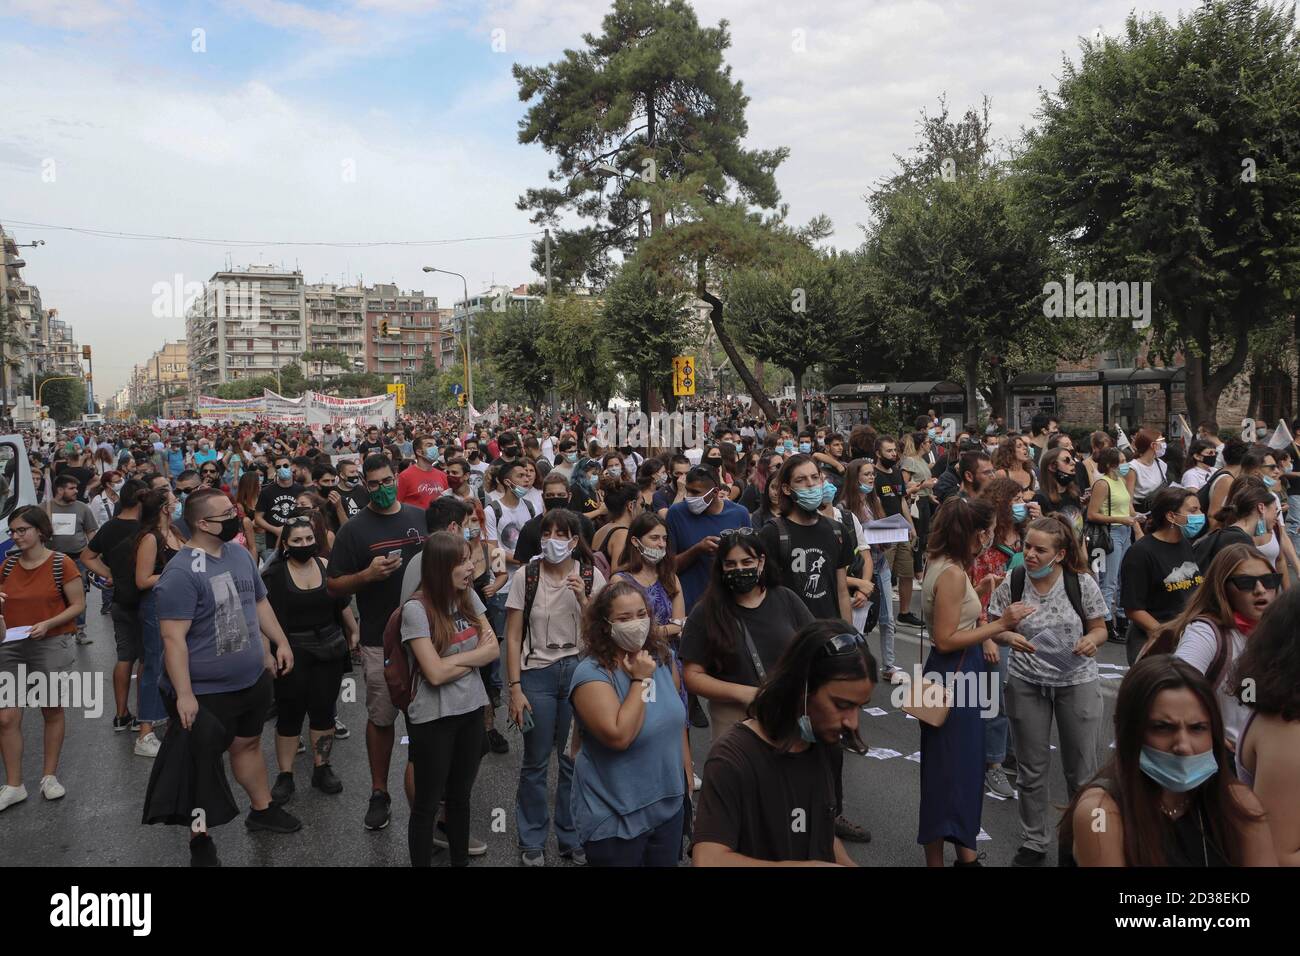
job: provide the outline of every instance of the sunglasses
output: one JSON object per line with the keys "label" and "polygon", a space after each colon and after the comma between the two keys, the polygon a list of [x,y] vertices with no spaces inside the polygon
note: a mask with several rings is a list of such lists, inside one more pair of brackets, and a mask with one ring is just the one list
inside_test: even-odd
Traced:
{"label": "sunglasses", "polygon": [[1227,578],[1227,582],[1236,589],[1243,592],[1253,592],[1257,584],[1262,584],[1266,591],[1275,591],[1279,589],[1282,581],[1282,576],[1279,572],[1260,575],[1234,575]]}
{"label": "sunglasses", "polygon": [[752,536],[756,534],[752,527],[741,527],[743,528],[730,529],[722,532],[719,536],[720,542],[726,540],[733,540],[739,538]]}
{"label": "sunglasses", "polygon": [[836,656],[853,653],[860,647],[865,647],[867,643],[865,638],[861,634],[853,633],[844,633],[831,638],[821,647],[821,652],[829,656]]}

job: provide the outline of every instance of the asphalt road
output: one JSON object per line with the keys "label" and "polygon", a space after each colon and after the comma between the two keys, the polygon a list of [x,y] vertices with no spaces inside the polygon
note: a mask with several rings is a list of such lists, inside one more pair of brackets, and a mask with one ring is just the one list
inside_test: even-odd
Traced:
{"label": "asphalt road", "polygon": [[[112,732],[111,670],[115,656],[109,617],[98,613],[98,592],[90,597],[89,632],[95,642],[77,648],[79,670],[103,674],[104,714],[89,720],[79,711],[69,711],[65,746],[58,776],[68,791],[63,799],[49,803],[40,796],[42,722],[38,712],[25,713],[23,768],[29,799],[0,813],[0,841],[6,866],[188,866],[187,835],[181,828],[141,825],[141,810],[152,761],[132,754],[133,734]],[[291,835],[250,833],[237,820],[213,831],[223,864],[291,866],[404,866],[409,863],[406,842],[408,811],[401,795],[404,760],[396,754],[390,776],[390,792],[394,794],[393,822],[385,831],[367,832],[362,825],[369,794],[365,751],[363,689],[356,702],[340,703],[339,715],[352,731],[351,738],[335,743],[333,765],[345,788],[341,795],[326,795],[310,787],[310,760],[303,754],[295,759],[296,793],[288,808],[304,822],[303,830]],[[919,724],[890,706],[890,685],[879,685],[869,706],[885,713],[862,713],[862,737],[886,759],[845,755],[845,814],[869,829],[874,839],[869,844],[847,844],[851,856],[864,866],[922,866],[924,858],[916,840],[920,764],[906,758],[919,750]],[[518,731],[504,731],[512,747],[508,754],[485,756],[474,788],[472,832],[488,844],[488,853],[472,865],[517,866],[514,803],[521,747]],[[983,815],[985,865],[1008,866],[1019,844],[1016,802],[985,796]],[[899,664],[909,666],[917,659],[917,629],[900,626],[896,648]],[[1099,746],[1105,753],[1119,679],[1102,680],[1106,707],[1105,732]],[[1053,751],[1051,803],[1062,807],[1066,801],[1064,779]],[[708,729],[691,731],[696,767],[702,767],[709,741]],[[1122,667],[1126,664],[1124,647],[1105,645],[1097,660]],[[264,751],[274,780],[274,724],[264,729]],[[552,837],[546,853],[549,866],[573,865],[559,860]],[[236,799],[246,812],[247,796],[234,784]],[[446,852],[435,854],[434,865],[447,865]],[[874,653],[879,653],[878,635],[869,637]],[[504,824],[505,832],[493,832],[493,821]],[[504,708],[498,711],[498,726],[505,726]]]}

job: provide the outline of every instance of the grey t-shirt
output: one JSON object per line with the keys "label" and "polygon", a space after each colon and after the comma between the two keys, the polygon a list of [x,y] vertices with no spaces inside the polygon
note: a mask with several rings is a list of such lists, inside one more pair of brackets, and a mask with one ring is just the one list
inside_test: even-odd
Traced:
{"label": "grey t-shirt", "polygon": [[50,516],[54,534],[49,544],[50,549],[66,554],[77,554],[86,548],[88,539],[98,528],[98,523],[89,505],[77,500],[70,504],[62,504],[50,499],[49,504]]}
{"label": "grey t-shirt", "polygon": [[[264,648],[255,605],[266,597],[266,589],[252,557],[244,547],[231,542],[223,544],[219,558],[197,548],[185,547],[166,565],[155,588],[158,621],[181,620],[192,622],[186,637],[190,679],[194,695],[225,693],[245,689],[258,681],[264,669]],[[171,693],[173,687],[164,670],[159,682]]]}
{"label": "grey t-shirt", "polygon": [[[1054,646],[1068,644],[1071,648],[1084,635],[1084,626],[1066,594],[1063,573],[1046,595],[1040,595],[1027,577],[1021,600],[1037,609],[1020,623],[1017,631],[1033,644],[1038,645],[1036,637],[1046,630],[1052,632]],[[1072,666],[1064,667],[1047,662],[1049,657],[1013,651],[1008,662],[1008,675],[1041,686],[1066,687],[1098,680],[1098,670],[1095,658],[1083,656],[1054,655],[1057,661]],[[1096,580],[1089,574],[1080,574],[1081,603],[1086,616],[1090,620],[1105,618],[1107,609]],[[991,620],[1001,615],[1012,602],[1009,574],[990,597],[987,616]]]}
{"label": "grey t-shirt", "polygon": [[[413,658],[413,671],[418,674],[416,692],[407,710],[407,720],[412,723],[422,723],[441,718],[459,715],[479,709],[488,703],[482,679],[475,667],[456,680],[439,686],[429,685]],[[454,629],[451,641],[439,655],[444,659],[473,650],[478,646],[478,633],[474,622],[467,619],[457,606],[449,607]],[[412,599],[403,604],[401,631],[403,643],[431,636],[428,616],[419,600]],[[475,591],[467,591],[468,600],[476,618],[484,616],[485,607]]]}

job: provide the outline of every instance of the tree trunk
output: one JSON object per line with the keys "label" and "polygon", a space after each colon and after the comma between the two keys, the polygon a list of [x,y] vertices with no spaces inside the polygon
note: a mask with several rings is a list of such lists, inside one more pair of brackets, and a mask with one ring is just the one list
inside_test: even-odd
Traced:
{"label": "tree trunk", "polygon": [[703,263],[700,262],[697,274],[697,296],[711,306],[710,319],[713,328],[734,369],[769,422],[781,422],[780,413],[767,397],[761,385],[750,371],[740,353],[723,326],[723,304],[718,298],[708,291],[705,285]]}
{"label": "tree trunk", "polygon": [[[978,399],[977,395],[979,358],[980,354],[978,350],[972,350],[967,355],[964,363],[966,414],[967,420],[978,421]],[[992,413],[996,415],[996,404]]]}
{"label": "tree trunk", "polygon": [[[651,153],[651,159],[656,163],[653,184],[657,184],[658,179],[657,160],[657,117],[655,111],[655,105],[654,94],[652,90],[645,93],[645,100],[647,123],[646,140]],[[665,215],[653,197],[653,193],[650,201],[651,235],[657,235],[663,230]]]}
{"label": "tree trunk", "polygon": [[1202,421],[1217,423],[1217,404],[1223,391],[1244,367],[1248,349],[1248,341],[1244,323],[1237,323],[1239,332],[1231,357],[1216,369],[1212,370],[1206,357],[1210,352],[1208,337],[1200,343],[1201,354],[1187,354],[1185,362],[1186,394],[1191,426],[1195,429]]}
{"label": "tree trunk", "polygon": [[794,385],[797,414],[797,428],[800,433],[808,426],[804,401],[803,380],[803,369],[792,369],[791,373],[794,380]]}

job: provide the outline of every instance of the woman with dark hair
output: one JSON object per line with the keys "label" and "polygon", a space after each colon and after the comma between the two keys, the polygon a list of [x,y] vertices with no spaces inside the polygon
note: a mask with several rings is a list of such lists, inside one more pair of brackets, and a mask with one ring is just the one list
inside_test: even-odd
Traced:
{"label": "woman with dark hair", "polygon": [[1082,461],[1086,474],[1087,482],[1086,487],[1091,488],[1105,474],[1097,468],[1097,459],[1104,450],[1114,445],[1114,441],[1108,432],[1100,429],[1089,434],[1089,453]]}
{"label": "woman with dark hair", "polygon": [[571,721],[569,690],[578,660],[581,619],[590,600],[607,584],[582,536],[578,516],[565,508],[545,512],[540,523],[541,554],[513,575],[507,600],[507,670],[510,721],[524,732],[524,752],[517,795],[516,814],[521,861],[524,866],[545,866],[544,851],[551,820],[547,795],[548,771],[552,752],[558,752],[558,778],[554,816],[557,841],[561,855],[580,863],[586,858],[573,824],[571,806],[572,760],[565,747]]}
{"label": "woman with dark hair", "polygon": [[[844,749],[860,754],[867,750],[858,733],[861,708],[869,702],[878,679],[877,666],[862,636],[843,620],[822,620],[806,623],[789,643],[747,711],[751,715],[714,744],[705,767],[694,829],[694,866],[856,866],[834,831],[843,800],[839,787]],[[796,818],[805,825],[791,826]]]}
{"label": "woman with dark hair", "polygon": [[630,583],[641,591],[650,607],[655,624],[672,646],[677,644],[683,631],[686,617],[682,592],[675,570],[675,561],[669,545],[666,523],[652,512],[637,516],[627,530],[627,545],[623,550],[622,566],[615,576]]}
{"label": "woman with dark hair", "polygon": [[[992,545],[996,511],[987,499],[946,499],[934,516],[927,554],[928,561],[922,589],[923,609],[932,640],[932,651],[925,664],[925,673],[937,676],[946,683],[973,685],[986,668],[977,647],[987,638],[1031,654],[1034,647],[1016,632],[1017,625],[1035,610],[1024,602],[1011,602],[997,619],[980,626],[981,600],[968,575],[974,559]],[[921,725],[921,797],[918,842],[924,846],[927,866],[943,866],[945,841],[957,846],[955,866],[979,865],[975,848],[982,810],[985,775],[985,730],[980,701],[967,699],[955,702],[941,726]],[[919,667],[909,691],[919,697],[920,681]],[[992,579],[986,579],[984,590],[991,590]]]}
{"label": "woman with dark hair", "polygon": [[[1198,540],[1194,548],[1195,559],[1203,572],[1221,549],[1233,544],[1248,544],[1257,548],[1273,569],[1277,570],[1278,547],[1274,538],[1279,522],[1279,509],[1276,497],[1259,477],[1243,475],[1233,481],[1222,509],[1212,517],[1219,527]],[[1273,548],[1261,547],[1261,542],[1271,543]]]}
{"label": "woman with dark hair", "polygon": [[765,469],[763,480],[763,488],[760,504],[751,511],[751,524],[756,532],[775,517],[781,515],[782,501],[781,485],[779,478],[785,458],[775,453],[766,459],[767,465],[760,464],[760,468]]}
{"label": "woman with dark hair", "polygon": [[1182,612],[1161,628],[1148,650],[1149,654],[1169,653],[1191,664],[1201,672],[1215,689],[1225,728],[1225,741],[1230,751],[1236,751],[1239,737],[1248,717],[1249,709],[1240,704],[1234,694],[1236,688],[1228,680],[1236,660],[1242,655],[1262,615],[1278,596],[1282,576],[1274,571],[1260,552],[1250,544],[1237,543],[1220,550],[1206,570],[1204,580]]}
{"label": "woman with dark hair", "polygon": [[[1053,720],[1058,728],[1061,762],[1070,798],[1096,773],[1098,735],[1104,712],[1099,673],[1094,656],[1106,639],[1105,604],[1071,526],[1058,514],[1031,521],[1026,532],[1023,569],[1014,572],[998,586],[987,606],[991,617],[1021,599],[1036,611],[1020,632],[1037,648],[1034,654],[1012,651],[1005,680],[1005,706],[1016,747],[1018,803],[1023,842],[1012,863],[1017,866],[1040,866],[1047,861],[1050,745]],[[1069,858],[1066,847],[1061,862]]]}
{"label": "woman with dark hair", "polygon": [[1300,800],[1295,799],[1300,778],[1300,643],[1296,642],[1295,622],[1300,619],[1300,589],[1292,589],[1273,602],[1260,618],[1226,682],[1242,705],[1249,705],[1249,715],[1238,737],[1235,762],[1239,778],[1250,787],[1265,811],[1280,866],[1300,866]]}
{"label": "woman with dark hair", "polygon": [[256,504],[261,488],[261,477],[259,472],[254,469],[249,469],[243,473],[238,482],[235,497],[236,510],[240,520],[241,534],[234,540],[246,548],[255,561],[257,560],[257,537],[253,520],[256,510]]}
{"label": "woman with dark hair", "polygon": [[[882,546],[866,544],[865,528],[868,523],[885,515],[876,491],[873,462],[863,459],[854,459],[846,471],[842,504],[844,512],[850,515],[857,543],[857,555],[847,577],[851,585],[858,584],[870,601],[878,602],[877,626],[880,631],[882,679],[894,684],[902,682],[904,675],[895,665],[894,639],[897,625],[893,612],[892,571]],[[864,634],[869,633],[868,623],[871,610],[870,605],[854,610],[853,624]]]}
{"label": "woman with dark hair", "polygon": [[1137,662],[1118,688],[1113,756],[1097,777],[1077,794],[1061,820],[1061,843],[1071,846],[1079,866],[1136,867],[1276,866],[1277,858],[1261,804],[1248,788],[1235,780],[1214,691],[1201,674],[1189,664],[1168,655],[1154,655]]}
{"label": "woman with dark hair", "polygon": [[615,570],[621,566],[628,537],[628,529],[641,512],[640,495],[637,485],[628,481],[602,479],[603,500],[610,519],[595,533],[592,544],[593,549],[604,556],[610,569]]}
{"label": "woman with dark hair", "polygon": [[359,644],[360,632],[349,606],[349,597],[331,597],[326,590],[327,560],[320,556],[313,523],[306,515],[287,518],[278,541],[279,561],[273,562],[262,575],[270,605],[293,651],[295,666],[287,675],[274,677],[274,695],[277,712],[276,753],[279,772],[272,789],[272,800],[284,807],[294,794],[293,760],[299,744],[304,717],[308,718],[313,768],[311,785],[327,794],[338,794],[344,787],[331,768],[330,758],[336,735],[336,705],[345,672],[350,669],[349,652]]}
{"label": "woman with dark hair", "polygon": [[627,580],[616,580],[591,601],[584,616],[583,637],[586,648],[574,674],[569,697],[581,730],[581,748],[575,763],[573,782],[574,823],[589,864],[597,866],[676,866],[681,853],[685,806],[692,784],[693,774],[680,677],[667,641],[656,625],[642,590]]}
{"label": "woman with dark hair", "polygon": [[1006,477],[1015,480],[1023,491],[1037,491],[1039,486],[1038,479],[1030,460],[1028,440],[1021,435],[1008,435],[1001,440],[997,450],[992,456],[992,462],[997,472],[997,477]]}
{"label": "woman with dark hair", "polygon": [[1148,505],[1149,512],[1144,525],[1145,535],[1128,550],[1122,562],[1120,604],[1128,621],[1127,654],[1130,666],[1137,660],[1145,646],[1165,624],[1179,615],[1203,580],[1191,543],[1204,526],[1205,516],[1201,513],[1199,498],[1195,492],[1181,487],[1167,487],[1155,493]]}
{"label": "woman with dark hair", "polygon": [[332,552],[335,536],[334,532],[329,526],[326,516],[328,505],[324,498],[312,491],[303,491],[296,497],[293,515],[309,517],[320,553],[326,556]]}
{"label": "woman with dark hair", "polygon": [[639,504],[641,513],[652,513],[656,510],[654,504],[655,493],[668,486],[668,474],[665,463],[662,457],[652,457],[644,460],[637,470],[636,481],[639,494]]}
{"label": "woman with dark hair", "polygon": [[1153,498],[1160,490],[1168,486],[1171,480],[1169,468],[1163,460],[1168,443],[1156,429],[1140,428],[1133,438],[1134,457],[1131,462],[1129,488],[1133,498],[1133,509],[1140,514],[1148,514],[1153,506]]}
{"label": "woman with dark hair", "polygon": [[406,715],[415,780],[408,837],[411,866],[431,867],[435,819],[440,801],[445,801],[447,841],[451,866],[469,865],[470,797],[483,751],[484,725],[480,710],[489,703],[478,669],[488,665],[500,654],[497,639],[486,619],[484,606],[473,589],[474,566],[468,541],[442,530],[427,537],[421,559],[421,588],[401,607],[401,634],[404,647],[410,652],[414,691]]}
{"label": "woman with dark hair", "polygon": [[1061,514],[1071,526],[1077,538],[1082,541],[1084,526],[1084,507],[1081,500],[1077,473],[1079,468],[1070,449],[1057,446],[1046,451],[1039,462],[1040,489],[1033,499],[1044,516],[1054,513]]}
{"label": "woman with dark hair", "polygon": [[162,744],[152,732],[153,724],[162,722],[167,715],[158,687],[163,667],[163,644],[157,612],[157,595],[154,589],[165,567],[184,545],[185,541],[173,525],[172,516],[176,500],[170,489],[163,486],[140,495],[141,509],[140,524],[134,541],[134,564],[135,584],[139,594],[138,612],[142,638],[143,658],[138,695],[138,703],[140,728],[134,751],[138,756],[155,757]]}
{"label": "woman with dark hair", "polygon": [[687,689],[708,702],[712,739],[715,743],[745,717],[745,708],[753,701],[760,686],[798,629],[814,619],[798,595],[780,584],[780,575],[758,536],[750,529],[737,529],[721,534],[716,558],[711,565],[708,588],[687,619],[681,646]]}
{"label": "woman with dark hair", "polygon": [[[740,505],[750,511],[752,515],[766,511],[765,521],[771,514],[770,502],[766,494],[771,478],[778,474],[784,457],[778,452],[770,451],[759,456],[754,466],[750,469],[748,479],[738,501]],[[768,507],[764,509],[764,502],[769,502]],[[759,527],[758,523],[754,521],[754,526]]]}
{"label": "woman with dark hair", "polygon": [[1117,447],[1107,446],[1095,456],[1095,467],[1100,476],[1091,487],[1087,510],[1087,521],[1108,526],[1112,548],[1104,557],[1104,569],[1099,583],[1108,606],[1109,619],[1115,621],[1116,640],[1119,644],[1127,639],[1117,619],[1121,610],[1119,599],[1121,566],[1125,555],[1135,538],[1140,536],[1139,520],[1133,510],[1128,476],[1130,467]]}

